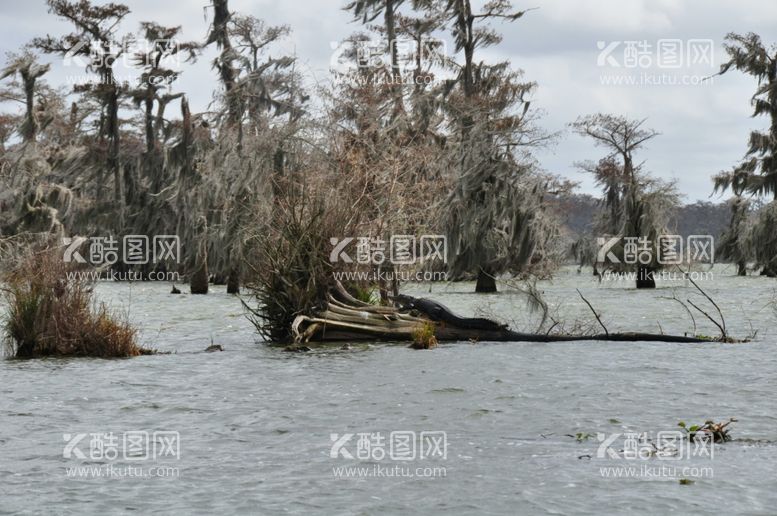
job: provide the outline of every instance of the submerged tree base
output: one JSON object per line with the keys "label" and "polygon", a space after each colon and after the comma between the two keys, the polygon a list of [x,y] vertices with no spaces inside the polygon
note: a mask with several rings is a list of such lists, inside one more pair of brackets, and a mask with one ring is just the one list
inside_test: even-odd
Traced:
{"label": "submerged tree base", "polygon": [[496,280],[495,280],[494,276],[482,270],[478,274],[477,278],[476,289],[476,293],[493,293],[497,292]]}
{"label": "submerged tree base", "polygon": [[656,284],[654,274],[652,270],[641,265],[638,269],[636,281],[636,289],[652,289],[656,288]]}

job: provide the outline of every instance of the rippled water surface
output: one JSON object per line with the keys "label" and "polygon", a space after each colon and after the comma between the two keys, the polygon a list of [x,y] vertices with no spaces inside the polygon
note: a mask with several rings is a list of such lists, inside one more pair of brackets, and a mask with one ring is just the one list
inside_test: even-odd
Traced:
{"label": "rippled water surface", "polygon": [[[237,299],[218,290],[208,296],[170,295],[164,284],[99,284],[97,293],[140,325],[143,344],[173,353],[125,360],[59,359],[0,362],[0,513],[99,514],[119,512],[201,514],[405,514],[409,513],[496,514],[776,514],[777,510],[777,359],[774,299],[777,281],[757,277],[735,278],[731,269],[718,268],[714,279],[701,284],[721,304],[730,334],[742,337],[757,330],[755,341],[742,344],[692,344],[584,342],[564,343],[451,343],[430,351],[413,351],[401,345],[379,344],[320,348],[305,354],[290,354],[259,342]],[[647,293],[614,283],[601,284],[568,268],[553,281],[540,284],[558,319],[591,321],[590,313],[574,290],[578,287],[601,314],[607,329],[675,333],[692,332],[691,317],[672,297],[685,299],[694,295],[692,286],[678,281]],[[732,431],[735,440],[715,448],[713,457],[674,461],[678,467],[712,467],[712,478],[699,478],[691,485],[681,485],[676,478],[604,478],[602,466],[663,466],[671,461],[598,458],[596,436],[579,442],[569,435],[674,430],[679,420],[697,423],[738,417]],[[180,459],[159,461],[179,468],[174,477],[68,478],[68,468],[79,465],[123,467],[128,461],[63,457],[64,434],[112,432],[117,436],[135,430],[180,432]],[[370,432],[386,435],[398,430],[447,432],[447,457],[411,462],[410,466],[444,467],[445,476],[335,478],[334,468],[357,465],[372,467],[370,460],[330,458],[331,434]],[[459,312],[496,315],[528,331],[536,320],[517,293],[475,296],[472,284],[408,288],[408,292],[435,297]],[[698,333],[715,334],[716,329],[697,313]],[[220,353],[202,353],[212,341],[226,349]],[[90,436],[79,445],[88,455]],[[347,444],[356,454],[356,437]],[[395,465],[386,458],[374,464]]]}

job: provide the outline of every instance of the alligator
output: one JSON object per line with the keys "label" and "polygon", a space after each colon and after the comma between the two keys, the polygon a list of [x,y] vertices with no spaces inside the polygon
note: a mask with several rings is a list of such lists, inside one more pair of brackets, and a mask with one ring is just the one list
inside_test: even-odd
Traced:
{"label": "alligator", "polygon": [[490,331],[498,331],[505,330],[508,326],[486,318],[467,318],[459,316],[454,313],[446,306],[436,301],[426,298],[416,298],[411,296],[399,294],[393,298],[396,304],[403,310],[416,310],[424,314],[434,321],[444,322],[459,328]]}

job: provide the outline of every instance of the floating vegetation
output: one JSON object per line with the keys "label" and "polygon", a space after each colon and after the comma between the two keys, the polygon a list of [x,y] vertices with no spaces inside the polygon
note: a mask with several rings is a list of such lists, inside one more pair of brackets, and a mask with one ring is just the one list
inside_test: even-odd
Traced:
{"label": "floating vegetation", "polygon": [[693,441],[710,440],[716,443],[731,441],[728,427],[732,422],[736,422],[737,418],[730,418],[727,422],[717,423],[711,420],[707,420],[703,425],[694,425],[688,426],[684,421],[680,421],[677,425],[686,431],[689,439]]}
{"label": "floating vegetation", "polygon": [[588,440],[595,435],[585,432],[577,432],[573,437],[579,442],[583,442]]}

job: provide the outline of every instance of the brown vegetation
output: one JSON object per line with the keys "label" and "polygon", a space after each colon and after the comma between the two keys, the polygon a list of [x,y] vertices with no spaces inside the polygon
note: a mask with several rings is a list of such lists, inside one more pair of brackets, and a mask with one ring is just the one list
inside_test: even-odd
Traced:
{"label": "brown vegetation", "polygon": [[3,328],[7,344],[13,356],[20,358],[31,358],[51,356],[127,357],[151,353],[137,345],[136,331],[129,323],[112,314],[104,304],[94,302],[92,298],[92,286],[85,280],[68,274],[76,271],[57,252],[47,250],[35,253],[29,252],[2,276],[4,300],[8,306]]}
{"label": "brown vegetation", "polygon": [[433,349],[437,347],[438,343],[435,334],[435,325],[431,322],[426,322],[416,328],[412,333],[413,342],[410,347],[414,349]]}

